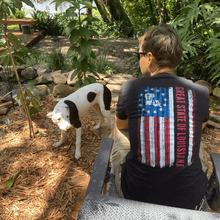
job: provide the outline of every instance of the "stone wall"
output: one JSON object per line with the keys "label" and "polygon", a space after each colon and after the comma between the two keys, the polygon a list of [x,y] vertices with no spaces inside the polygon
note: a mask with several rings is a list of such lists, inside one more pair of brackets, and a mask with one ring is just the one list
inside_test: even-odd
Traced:
{"label": "stone wall", "polygon": [[[115,39],[99,38],[98,40],[102,43],[103,47],[92,47],[93,51],[98,55],[100,55],[104,53],[106,54],[106,59],[110,62],[114,62],[121,67],[121,71],[124,72],[128,72],[131,68],[132,64],[128,62],[128,59],[133,56],[133,52],[137,52],[138,40],[136,39]],[[45,37],[35,44],[33,47],[42,51],[50,53],[52,49],[56,49],[57,51],[58,47],[64,55],[68,50],[71,45],[69,41],[66,37],[61,36],[57,37],[49,36],[45,36]]]}

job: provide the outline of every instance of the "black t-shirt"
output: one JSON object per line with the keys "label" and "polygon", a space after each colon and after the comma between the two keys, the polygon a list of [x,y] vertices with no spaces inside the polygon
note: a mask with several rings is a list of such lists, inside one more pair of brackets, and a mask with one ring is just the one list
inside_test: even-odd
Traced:
{"label": "black t-shirt", "polygon": [[128,119],[129,134],[131,150],[126,157],[126,161],[123,165],[122,169],[121,184],[123,194],[126,198],[146,202],[185,208],[194,208],[201,200],[205,194],[207,183],[207,178],[203,171],[199,157],[199,151],[201,135],[201,124],[206,121],[209,110],[209,96],[207,88],[176,76],[168,73],[160,73],[154,76],[130,80],[123,84],[117,105],[116,112],[116,116],[120,119]]}

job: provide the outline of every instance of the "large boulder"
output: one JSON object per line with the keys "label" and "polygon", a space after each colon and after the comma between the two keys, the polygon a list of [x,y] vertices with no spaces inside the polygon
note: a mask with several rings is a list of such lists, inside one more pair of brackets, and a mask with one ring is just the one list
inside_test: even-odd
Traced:
{"label": "large boulder", "polygon": [[200,81],[196,81],[196,83],[206,87],[207,89],[208,87],[209,92],[209,96],[212,92],[212,88],[211,84],[204,80],[198,80]]}
{"label": "large boulder", "polygon": [[29,67],[27,68],[21,72],[21,74],[25,79],[29,79],[30,80],[35,79],[38,75],[36,69],[32,67]]}
{"label": "large boulder", "polygon": [[59,71],[56,71],[50,74],[53,78],[54,83],[57,84],[66,84],[67,80],[65,76],[66,75],[61,74],[61,70],[57,70]]}
{"label": "large boulder", "polygon": [[35,79],[34,80],[35,85],[40,84],[44,84],[48,83],[53,82],[53,77],[49,74],[45,74],[40,76],[39,76]]}
{"label": "large boulder", "polygon": [[69,95],[77,90],[77,89],[68,85],[64,85],[60,84],[58,85],[56,85],[53,90],[53,96],[59,98],[63,98]]}
{"label": "large boulder", "polygon": [[45,85],[39,85],[35,87],[38,87],[36,88],[29,88],[33,95],[39,99],[40,101],[44,99],[44,97],[50,95],[50,91],[48,87]]}
{"label": "large boulder", "polygon": [[216,87],[213,91],[213,95],[218,98],[220,99],[220,87]]}

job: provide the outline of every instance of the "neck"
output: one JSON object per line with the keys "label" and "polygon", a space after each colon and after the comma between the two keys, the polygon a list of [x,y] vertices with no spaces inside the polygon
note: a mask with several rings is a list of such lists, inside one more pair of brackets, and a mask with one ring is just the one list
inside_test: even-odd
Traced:
{"label": "neck", "polygon": [[151,76],[164,72],[170,73],[173,74],[173,72],[174,68],[164,67],[160,68],[159,68],[155,70],[155,71],[151,73]]}

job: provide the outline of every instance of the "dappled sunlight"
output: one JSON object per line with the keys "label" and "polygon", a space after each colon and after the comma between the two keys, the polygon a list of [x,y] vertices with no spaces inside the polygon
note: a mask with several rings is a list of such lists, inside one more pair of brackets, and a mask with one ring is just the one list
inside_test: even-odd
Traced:
{"label": "dappled sunlight", "polygon": [[[19,107],[9,112],[7,116],[1,116],[0,119],[4,122],[8,117],[14,122],[10,125],[1,125],[1,130],[5,131],[0,141],[0,215],[4,220],[11,219],[28,219],[32,220],[49,219],[76,219],[84,198],[101,140],[101,130],[93,130],[94,125],[97,123],[98,119],[93,111],[86,115],[82,121],[82,145],[81,150],[82,158],[78,160],[75,159],[75,129],[70,130],[65,144],[58,148],[53,148],[52,145],[60,139],[60,132],[57,126],[53,124],[51,120],[46,117],[47,113],[53,110],[55,104],[50,96],[42,102],[42,112],[32,117],[32,121],[34,129],[35,138],[30,138],[28,121],[24,116],[23,110]],[[4,183],[19,170],[21,171],[16,178],[12,187],[6,188]]]}

